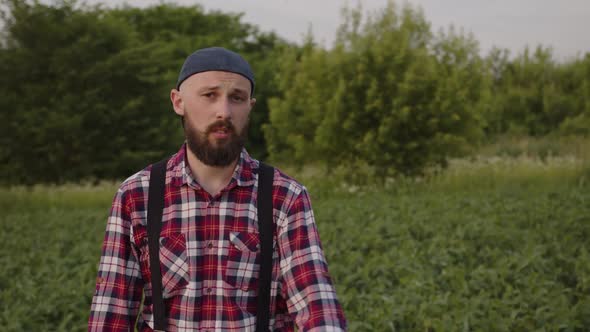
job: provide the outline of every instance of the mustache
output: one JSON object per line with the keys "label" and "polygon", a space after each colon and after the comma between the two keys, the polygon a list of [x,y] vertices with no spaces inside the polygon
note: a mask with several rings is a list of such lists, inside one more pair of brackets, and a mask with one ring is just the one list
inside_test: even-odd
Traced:
{"label": "mustache", "polygon": [[236,130],[233,124],[230,120],[224,119],[226,120],[219,120],[209,125],[206,129],[206,134],[208,134],[214,131],[218,128],[221,127],[225,127],[228,132],[230,133],[234,133],[237,131]]}

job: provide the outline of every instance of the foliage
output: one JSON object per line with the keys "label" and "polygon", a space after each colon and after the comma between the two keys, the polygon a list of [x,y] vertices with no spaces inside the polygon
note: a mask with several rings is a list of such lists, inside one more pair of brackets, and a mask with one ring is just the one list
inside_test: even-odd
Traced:
{"label": "foliage", "polygon": [[[63,182],[84,179],[109,179],[126,177],[149,163],[176,151],[182,142],[181,125],[170,108],[169,91],[175,84],[178,71],[187,55],[199,48],[218,44],[236,50],[250,58],[259,80],[270,85],[256,90],[260,100],[252,118],[252,127],[257,128],[267,119],[266,95],[276,93],[272,83],[274,62],[273,51],[286,44],[273,33],[261,33],[255,27],[240,22],[241,16],[236,14],[206,13],[199,6],[185,7],[162,4],[144,9],[125,7],[114,9],[80,6],[74,1],[57,2],[52,6],[35,2],[3,1],[6,9],[3,15],[4,42],[0,51],[0,92],[2,145],[0,149],[1,181],[7,183]],[[264,142],[260,130],[254,129],[249,147],[260,156],[264,156]]]}
{"label": "foliage", "polygon": [[552,54],[551,49],[539,46],[532,52],[527,48],[513,60],[508,60],[508,50],[493,49],[487,59],[490,66],[490,73],[493,79],[493,90],[494,100],[491,111],[488,115],[487,131],[491,134],[499,134],[509,132],[526,135],[540,136],[555,132],[562,124],[561,132],[568,134],[587,134],[590,129],[587,122],[581,126],[577,119],[582,120],[589,116],[590,104],[590,54],[582,59],[578,59],[562,64],[557,63]]}
{"label": "foliage", "polygon": [[590,163],[590,137],[566,135],[552,135],[541,137],[525,137],[506,135],[495,137],[493,143],[480,147],[475,154],[482,157],[489,158],[497,157],[504,158],[508,157],[515,158],[521,157],[534,158],[545,160],[550,157],[557,157],[568,158],[585,162]]}
{"label": "foliage", "polygon": [[452,26],[435,34],[420,9],[390,1],[381,11],[365,16],[360,7],[343,9],[343,22],[333,48],[318,47],[310,33],[301,45],[289,44],[273,33],[262,32],[254,25],[242,22],[242,13],[205,12],[202,7],[162,3],[144,8],[89,6],[74,0],[54,0],[50,5],[34,0],[0,0],[0,184],[58,183],[124,178],[148,164],[174,152],[183,140],[181,127],[169,104],[169,94],[185,57],[198,48],[216,45],[232,48],[247,57],[256,74],[256,105],[251,115],[248,150],[257,158],[300,167],[306,164],[320,165],[336,174],[345,172],[359,181],[420,174],[434,167],[445,166],[449,159],[473,153],[481,143],[489,144],[504,136],[545,138],[549,140],[590,135],[590,54],[562,61],[556,60],[550,48],[539,46],[511,57],[509,51],[497,48],[482,58],[475,38]]}
{"label": "foliage", "polygon": [[[508,159],[506,166],[471,164],[457,168],[457,173],[444,173],[430,182],[407,181],[374,187],[351,187],[344,184],[328,184],[329,178],[304,181],[309,187],[320,234],[332,277],[349,323],[350,331],[535,331],[585,331],[590,324],[590,211],[588,183],[576,185],[574,169],[555,165],[555,172],[539,171],[537,164],[517,173]],[[0,244],[0,323],[4,331],[85,331],[108,210],[115,184],[101,187],[71,186],[0,189],[1,226]]]}
{"label": "foliage", "polygon": [[311,42],[304,46],[302,55],[288,54],[281,70],[280,86],[284,95],[271,100],[270,124],[265,128],[270,156],[277,160],[289,159],[298,165],[310,160],[324,163],[330,168],[342,163],[362,162],[376,168],[377,173],[383,175],[420,173],[426,166],[444,163],[448,156],[461,153],[469,141],[480,139],[479,106],[485,86],[482,76],[483,64],[477,53],[477,42],[452,30],[447,34],[441,33],[436,38],[432,36],[429,25],[420,12],[408,6],[398,7],[391,2],[381,13],[368,17],[361,27],[361,9],[353,9],[346,12],[345,21],[339,32],[335,48],[329,51],[318,48]]}
{"label": "foliage", "polygon": [[582,331],[589,325],[590,301],[588,283],[590,260],[587,237],[589,233],[587,204],[581,207],[588,198],[587,191],[571,188],[552,191],[510,188],[510,190],[461,192],[449,194],[443,192],[388,195],[381,192],[368,193],[361,196],[357,193],[339,198],[338,203],[320,205],[317,216],[320,221],[320,233],[325,236],[329,264],[350,321],[350,331],[400,331],[555,330]]}
{"label": "foliage", "polygon": [[[12,20],[7,24],[11,35],[9,47],[1,51],[6,59],[3,70],[10,73],[2,86],[16,102],[4,106],[12,112],[3,112],[8,127],[5,133],[15,143],[7,145],[8,151],[1,157],[10,177],[26,183],[54,180],[58,182],[92,176],[99,178],[113,176],[122,170],[116,168],[123,166],[127,172],[138,167],[137,161],[160,154],[158,143],[170,141],[169,136],[155,134],[146,123],[150,117],[157,116],[158,106],[162,105],[158,76],[164,68],[160,64],[166,54],[152,45],[136,43],[131,32],[120,22],[101,16],[99,11],[77,11],[71,3],[63,3],[61,7],[48,7],[37,3],[30,5],[23,2],[12,2]],[[121,133],[133,130],[134,126],[148,128],[137,132],[133,141]],[[137,148],[149,141],[157,143],[149,147]],[[123,163],[112,163],[115,155],[123,159]],[[147,108],[148,104],[156,107]]]}

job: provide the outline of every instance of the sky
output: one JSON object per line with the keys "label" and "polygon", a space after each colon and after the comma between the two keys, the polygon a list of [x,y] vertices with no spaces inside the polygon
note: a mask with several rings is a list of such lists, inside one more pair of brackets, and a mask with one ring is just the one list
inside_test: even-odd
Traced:
{"label": "sky", "polygon": [[[442,28],[447,28],[452,24],[474,34],[480,45],[481,52],[485,54],[494,46],[508,48],[513,56],[522,51],[526,45],[534,48],[539,44],[552,47],[557,58],[562,59],[570,58],[590,52],[590,0],[407,0],[410,4],[421,7],[434,32]],[[257,25],[264,31],[273,30],[282,37],[295,42],[301,42],[306,32],[311,29],[316,40],[328,47],[332,45],[337,29],[341,22],[341,8],[347,4],[354,7],[360,2],[364,12],[376,11],[385,7],[388,0],[363,0],[357,1],[331,0],[174,0],[176,4],[191,5],[198,3],[208,10],[218,9],[227,12],[244,12],[243,21]],[[161,2],[161,0],[126,0],[128,4],[135,6],[145,6]],[[110,6],[120,4],[120,1],[112,0],[103,1],[87,0],[90,4],[101,2]]]}

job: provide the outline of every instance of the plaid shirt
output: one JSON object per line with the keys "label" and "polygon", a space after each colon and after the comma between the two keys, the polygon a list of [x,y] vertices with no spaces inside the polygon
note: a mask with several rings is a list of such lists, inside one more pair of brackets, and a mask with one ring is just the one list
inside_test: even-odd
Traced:
{"label": "plaid shirt", "polygon": [[[163,294],[168,320],[168,331],[255,331],[259,261],[259,244],[256,200],[258,171],[258,161],[251,158],[244,148],[229,184],[217,196],[212,196],[203,189],[192,176],[186,161],[186,144],[167,162],[165,202],[159,252],[162,275]],[[270,327],[271,331],[293,331],[295,323],[299,331],[342,331],[346,329],[346,322],[329,275],[306,188],[276,169],[273,185],[273,215],[277,226],[273,239],[273,265],[272,269]],[[146,222],[150,166],[125,180],[115,195],[108,221],[89,321],[88,331],[132,331],[137,319],[138,332],[152,331],[153,325],[150,272]],[[139,315],[143,291],[145,295],[143,307]]]}

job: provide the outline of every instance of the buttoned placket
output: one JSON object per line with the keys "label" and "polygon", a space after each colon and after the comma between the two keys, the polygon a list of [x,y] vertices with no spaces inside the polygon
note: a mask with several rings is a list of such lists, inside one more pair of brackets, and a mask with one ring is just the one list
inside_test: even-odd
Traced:
{"label": "buttoned placket", "polygon": [[[213,231],[210,233],[205,235],[207,236],[205,240],[205,248],[207,252],[208,255],[213,255],[214,253],[213,249],[214,247],[214,241],[217,241],[216,236],[218,236],[218,234],[213,233]],[[217,215],[219,214],[214,211],[218,206],[219,205],[217,201],[218,198],[210,196],[207,205],[207,215],[209,216]]]}
{"label": "buttoned placket", "polygon": [[[218,213],[217,209],[219,205],[218,201],[218,197],[214,197],[207,192],[202,188],[198,188],[198,195],[203,199],[205,204],[204,215],[202,219],[205,231],[203,241],[205,242],[201,244],[204,265],[205,263],[207,266],[209,262],[217,261],[219,259],[214,249],[216,247],[213,243],[218,236]],[[215,303],[215,298],[217,295],[216,287],[217,271],[208,270],[202,275],[201,294],[198,300],[200,303],[197,305],[206,306],[210,306]],[[202,320],[208,320],[213,319],[213,317],[201,317]]]}

